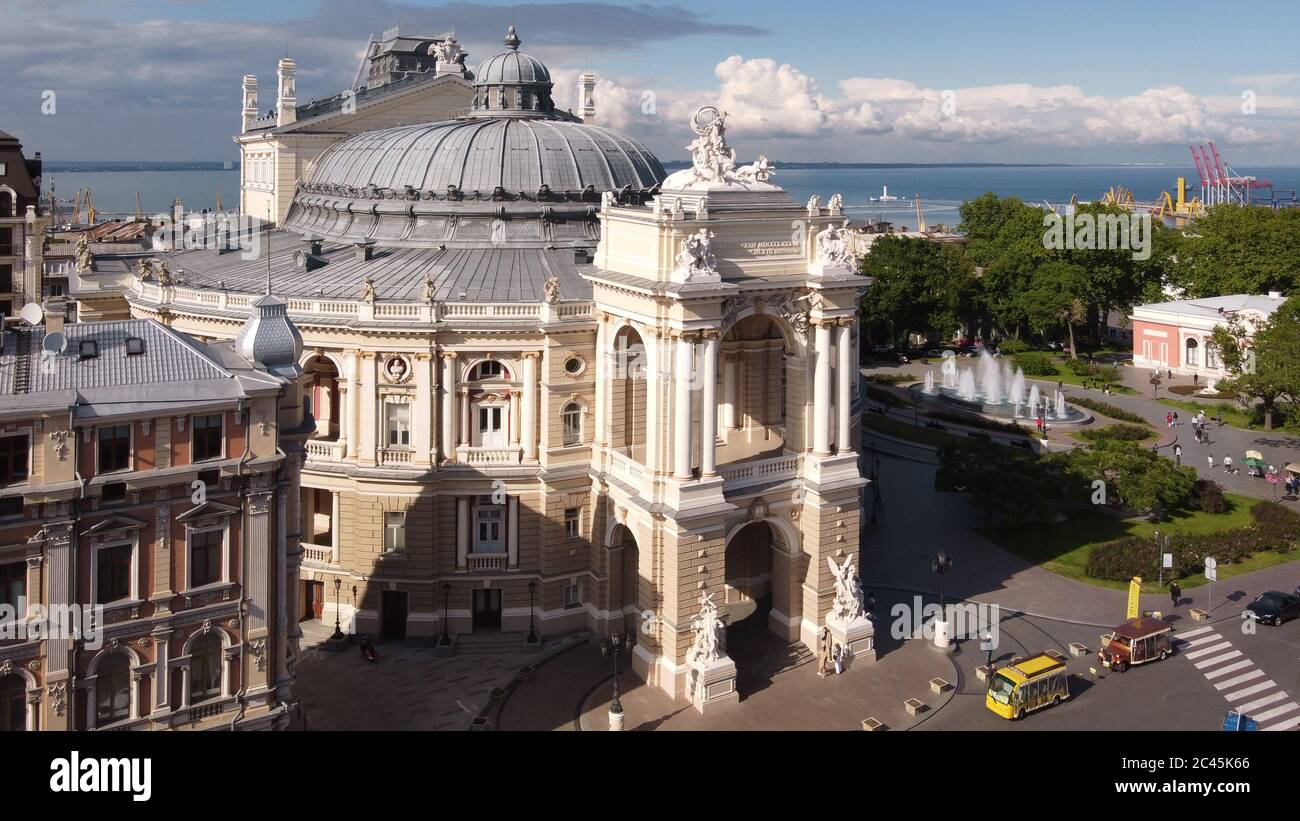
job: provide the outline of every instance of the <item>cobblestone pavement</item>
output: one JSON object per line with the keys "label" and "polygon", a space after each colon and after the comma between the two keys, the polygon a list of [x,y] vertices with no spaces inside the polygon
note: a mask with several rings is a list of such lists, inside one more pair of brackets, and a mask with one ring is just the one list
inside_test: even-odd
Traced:
{"label": "cobblestone pavement", "polygon": [[[929,679],[940,677],[956,684],[955,668],[950,658],[918,641],[902,643],[884,635],[878,641],[879,657],[875,663],[863,663],[841,675],[818,678],[814,658],[802,645],[790,645],[758,626],[728,635],[729,652],[737,664],[739,703],[711,705],[702,715],[683,698],[671,699],[663,691],[645,684],[623,665],[619,678],[620,699],[625,715],[625,730],[860,730],[862,720],[871,716],[893,729],[910,728],[935,716],[955,691],[937,695],[930,691]],[[582,645],[541,667],[533,680],[520,686],[503,707],[500,730],[607,730],[612,691],[612,662],[594,645]],[[930,707],[914,718],[906,713],[902,701],[915,696]]]}
{"label": "cobblestone pavement", "polygon": [[313,645],[327,638],[332,629],[304,621],[303,655],[298,664],[293,692],[306,716],[306,730],[463,730],[488,702],[490,692],[510,679],[517,668],[533,657],[520,653],[472,654],[436,658],[433,647],[392,640],[377,645],[378,663],[370,663],[363,658],[357,644],[335,654]]}

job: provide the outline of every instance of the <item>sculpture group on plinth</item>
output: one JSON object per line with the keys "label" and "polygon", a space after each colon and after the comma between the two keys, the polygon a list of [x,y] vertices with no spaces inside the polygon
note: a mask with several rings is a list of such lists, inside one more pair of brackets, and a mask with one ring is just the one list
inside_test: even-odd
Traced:
{"label": "sculpture group on plinth", "polygon": [[852,268],[853,261],[847,227],[832,224],[827,226],[816,235],[816,242],[817,262],[826,267],[837,267]]}
{"label": "sculpture group on plinth", "polygon": [[874,639],[874,625],[867,615],[862,599],[862,593],[853,569],[853,555],[848,555],[841,566],[832,558],[827,556],[827,562],[834,580],[835,593],[830,610],[826,616],[821,641],[829,640],[827,660],[832,663],[838,662],[836,670],[841,671],[858,661],[869,662],[875,660]]}
{"label": "sculpture group on plinth", "polygon": [[766,183],[774,173],[775,167],[765,155],[760,154],[754,163],[737,168],[734,150],[726,143],[726,113],[713,106],[703,106],[695,111],[690,119],[691,128],[698,136],[686,147],[692,157],[692,170],[696,180],[743,184],[755,182]]}
{"label": "sculpture group on plinth", "polygon": [[675,259],[676,271],[681,274],[683,280],[689,280],[692,276],[717,274],[716,259],[710,247],[715,234],[704,227],[683,239],[681,247]]}
{"label": "sculpture group on plinth", "polygon": [[719,617],[717,605],[712,601],[712,594],[703,594],[700,599],[701,611],[699,617],[691,623],[694,634],[694,640],[691,648],[687,655],[687,662],[693,665],[700,664],[707,665],[725,657],[725,635],[723,623]]}

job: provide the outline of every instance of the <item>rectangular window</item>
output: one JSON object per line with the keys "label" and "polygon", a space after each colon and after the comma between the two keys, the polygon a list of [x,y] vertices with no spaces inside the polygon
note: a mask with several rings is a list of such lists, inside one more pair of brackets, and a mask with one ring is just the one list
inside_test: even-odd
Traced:
{"label": "rectangular window", "polygon": [[582,409],[574,403],[566,406],[562,414],[562,441],[565,446],[580,444],[582,435]]}
{"label": "rectangular window", "polygon": [[581,593],[579,584],[574,583],[565,586],[564,591],[564,606],[566,609],[581,606]]}
{"label": "rectangular window", "polygon": [[96,604],[106,604],[129,598],[131,594],[131,571],[133,547],[129,544],[99,548],[96,555]]}
{"label": "rectangular window", "polygon": [[12,265],[8,264],[0,264],[0,293],[13,293]]}
{"label": "rectangular window", "polygon": [[475,512],[476,525],[474,551],[482,553],[502,553],[502,510],[498,508],[477,508]]}
{"label": "rectangular window", "polygon": [[26,562],[21,562],[0,565],[0,603],[14,608],[19,618],[23,618],[25,614],[26,574]]}
{"label": "rectangular window", "polygon": [[505,433],[503,407],[480,407],[478,411],[479,425],[479,447],[505,447]]}
{"label": "rectangular window", "polygon": [[390,511],[385,513],[385,550],[389,552],[404,551],[405,547],[406,513],[402,511]]}
{"label": "rectangular window", "polygon": [[192,461],[196,462],[220,458],[223,450],[223,416],[218,414],[196,416],[192,418]]}
{"label": "rectangular window", "polygon": [[224,534],[222,529],[190,532],[190,588],[195,588],[223,581],[222,565]]}
{"label": "rectangular window", "polygon": [[12,235],[12,228],[5,226],[0,226],[0,256],[9,256],[13,255]]}
{"label": "rectangular window", "polygon": [[408,447],[410,443],[410,408],[408,404],[386,403],[386,419],[389,447]]}
{"label": "rectangular window", "polygon": [[564,528],[565,538],[571,539],[576,538],[580,535],[580,508],[569,508],[565,510]]}
{"label": "rectangular window", "polygon": [[98,473],[102,474],[130,469],[131,425],[123,425],[107,426],[98,428]]}
{"label": "rectangular window", "polygon": [[27,481],[29,473],[29,454],[30,448],[29,437],[25,435],[0,437],[0,485],[18,484]]}

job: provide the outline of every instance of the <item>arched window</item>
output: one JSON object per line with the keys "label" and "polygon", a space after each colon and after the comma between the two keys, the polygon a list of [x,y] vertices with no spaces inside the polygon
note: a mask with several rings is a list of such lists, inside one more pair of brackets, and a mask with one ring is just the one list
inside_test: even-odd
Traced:
{"label": "arched window", "polygon": [[192,705],[222,695],[222,645],[219,635],[211,633],[194,641],[191,650],[189,703]]}
{"label": "arched window", "polygon": [[118,652],[103,658],[97,667],[95,684],[96,704],[96,724],[101,726],[126,719],[130,716],[131,703],[130,692],[130,660],[125,653]]}
{"label": "arched window", "polygon": [[563,444],[567,446],[579,444],[582,440],[582,409],[576,402],[570,402],[562,410]]}
{"label": "arched window", "polygon": [[0,731],[23,731],[27,729],[26,722],[26,692],[25,681],[21,676],[12,674],[0,678]]}
{"label": "arched window", "polygon": [[1199,344],[1196,338],[1190,337],[1186,339],[1185,347],[1186,353],[1185,360],[1185,364],[1189,366],[1199,366]]}
{"label": "arched window", "polygon": [[0,192],[0,217],[14,217],[14,196],[8,190]]}
{"label": "arched window", "polygon": [[486,360],[479,363],[474,367],[470,376],[470,381],[475,381],[491,379],[509,379],[509,375],[500,361],[494,360]]}

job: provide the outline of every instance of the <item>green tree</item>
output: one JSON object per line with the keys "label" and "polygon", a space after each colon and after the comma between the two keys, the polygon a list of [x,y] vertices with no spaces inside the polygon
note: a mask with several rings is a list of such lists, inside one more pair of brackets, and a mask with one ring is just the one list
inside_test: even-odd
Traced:
{"label": "green tree", "polygon": [[1249,326],[1238,316],[1231,317],[1227,323],[1216,328],[1213,333],[1213,343],[1231,377],[1222,387],[1238,394],[1240,403],[1246,406],[1258,400],[1265,430],[1272,430],[1279,403],[1283,399],[1293,402],[1300,400],[1300,296],[1290,298],[1269,318]]}
{"label": "green tree", "polygon": [[863,300],[863,319],[868,325],[887,328],[891,340],[898,341],[914,333],[927,335],[934,333],[949,335],[969,318],[980,302],[979,290],[973,267],[960,247],[953,245],[942,246],[920,238],[886,235],[876,240],[862,265],[862,273],[874,279]]}
{"label": "green tree", "polygon": [[1220,204],[1210,208],[1206,214],[1188,226],[1171,270],[1171,283],[1183,289],[1190,298],[1240,293],[1264,293],[1274,290],[1290,293],[1300,289],[1300,209],[1273,209]]}
{"label": "green tree", "polygon": [[1196,479],[1196,471],[1189,467],[1180,467],[1135,442],[1111,439],[1099,441],[1061,455],[1068,471],[1086,481],[1099,480],[1106,482],[1108,503],[1125,506],[1144,512],[1159,515],[1165,512],[1185,509],[1190,504]]}
{"label": "green tree", "polygon": [[1086,318],[1086,298],[1088,291],[1088,272],[1080,265],[1058,260],[1046,263],[1035,270],[1028,288],[1021,296],[1025,314],[1031,327],[1041,333],[1050,328],[1063,326],[1067,330],[1072,358],[1078,359],[1074,336],[1074,326]]}

